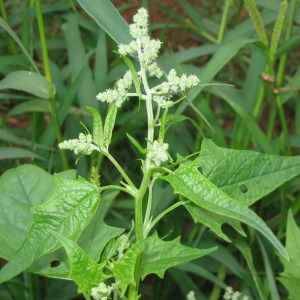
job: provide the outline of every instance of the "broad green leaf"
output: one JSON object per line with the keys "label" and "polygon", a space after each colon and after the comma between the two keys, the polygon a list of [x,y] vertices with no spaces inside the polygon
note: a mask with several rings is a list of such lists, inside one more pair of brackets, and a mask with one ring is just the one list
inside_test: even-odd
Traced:
{"label": "broad green leaf", "polygon": [[24,157],[33,159],[35,158],[40,160],[44,160],[44,158],[40,156],[29,150],[20,148],[8,147],[1,147],[0,150],[0,160],[7,159],[24,158],[26,158]]}
{"label": "broad green leaf", "polygon": [[[93,218],[84,230],[78,240],[78,245],[95,261],[100,261],[100,254],[102,254],[103,250],[110,241],[121,234],[125,229],[110,226],[105,223],[104,220],[106,213],[112,202],[119,193],[115,191],[106,191],[101,194],[101,201]],[[67,256],[62,248],[58,249],[37,259],[26,271],[47,276],[61,278],[68,278],[70,270]],[[52,266],[54,262],[56,266]]]}
{"label": "broad green leaf", "polygon": [[300,174],[300,156],[289,157],[270,155],[248,150],[235,150],[218,147],[210,139],[203,139],[200,155],[199,165],[202,169],[204,175],[216,186],[232,198],[236,199],[241,205],[249,206],[274,190],[285,182]]}
{"label": "broad green leaf", "polygon": [[104,128],[104,142],[107,149],[111,141],[113,129],[114,128],[117,112],[117,105],[116,107],[113,103],[109,108],[105,121]]}
{"label": "broad green leaf", "polygon": [[15,71],[8,74],[5,78],[0,81],[0,90],[7,89],[13,89],[30,93],[40,98],[48,99],[48,85],[45,77],[38,73],[26,71]]}
{"label": "broad green leaf", "polygon": [[43,255],[53,251],[59,248],[60,244],[48,231],[49,229],[67,236],[71,239],[76,241],[92,218],[98,206],[100,199],[99,191],[96,186],[82,179],[72,180],[66,179],[58,175],[54,175],[56,182],[56,188],[49,200],[42,204],[32,208],[33,220],[31,228],[22,244],[15,254],[10,259],[9,263],[4,266],[0,272],[0,282],[3,282],[13,277],[28,268],[32,262]]}
{"label": "broad green leaf", "polygon": [[0,189],[1,193],[0,202],[0,257],[9,260],[21,245],[21,244],[29,230],[33,219],[31,209],[34,206],[40,205],[48,199],[55,190],[55,182],[53,176],[36,166],[27,164],[6,171],[0,178]]}
{"label": "broad green leaf", "polygon": [[128,286],[128,285],[132,285],[136,286],[137,283],[135,282],[134,275],[134,271],[137,259],[140,254],[143,250],[145,246],[145,240],[143,240],[143,241],[137,244],[132,244],[130,247],[124,254],[118,262],[114,262],[114,266],[111,271],[116,282],[120,282],[119,287],[123,295],[125,293]]}
{"label": "broad green leaf", "polygon": [[87,107],[87,110],[92,113],[93,117],[93,138],[96,144],[99,148],[99,149],[103,148],[104,139],[103,126],[101,115],[99,113],[95,108],[91,107]]}
{"label": "broad green leaf", "polygon": [[95,261],[99,261],[101,252],[109,241],[123,233],[125,229],[123,228],[113,227],[108,225],[104,222],[104,218],[111,204],[119,193],[118,191],[113,191],[104,191],[101,195],[101,201],[99,206],[92,221],[88,225],[83,232],[78,241],[78,243]]}
{"label": "broad green leaf", "polygon": [[40,112],[51,113],[50,102],[44,99],[33,99],[21,103],[19,104],[14,107],[9,111],[8,116],[12,116],[29,112]]}
{"label": "broad green leaf", "polygon": [[300,259],[299,261],[300,253],[300,229],[296,222],[294,218],[291,209],[288,214],[287,226],[286,241],[286,248],[290,257],[290,261],[282,260],[284,267],[284,272],[280,274],[279,281],[285,286],[289,293],[288,299],[298,299],[300,292],[300,284],[299,286],[300,278]]}
{"label": "broad green leaf", "polygon": [[231,242],[227,235],[223,233],[222,228],[222,224],[226,223],[230,224],[233,228],[241,234],[241,235],[246,236],[246,234],[243,229],[239,221],[228,217],[203,208],[193,203],[186,203],[185,206],[196,223],[201,223],[210,228],[220,237],[229,242]]}
{"label": "broad green leaf", "polygon": [[99,264],[95,261],[85,252],[73,241],[58,233],[51,230],[48,231],[56,237],[66,250],[69,259],[70,265],[70,271],[69,278],[75,281],[78,287],[78,293],[86,293],[90,294],[92,288],[97,287],[107,276],[103,273],[103,269],[106,263]]}
{"label": "broad green leaf", "polygon": [[264,235],[282,256],[289,257],[285,249],[274,234],[260,218],[251,210],[234,199],[232,198],[220,189],[198,171],[199,162],[197,158],[195,161],[186,164],[180,165],[178,169],[174,172],[162,177],[164,179],[168,181],[173,187],[175,192],[190,200],[198,206],[202,207],[207,210],[239,221],[245,223],[254,228]]}
{"label": "broad green leaf", "polygon": [[101,0],[101,3],[97,0],[77,0],[78,2],[89,15],[95,20],[97,24],[107,32],[116,43],[121,44],[128,44],[132,39],[129,33],[129,26],[121,16],[117,10],[109,0]]}
{"label": "broad green leaf", "polygon": [[141,270],[141,276],[143,280],[147,275],[152,273],[156,274],[162,279],[166,270],[176,265],[187,262],[208,254],[216,250],[217,247],[206,249],[199,249],[186,246],[180,243],[180,237],[177,238],[171,241],[165,241],[159,238],[157,234],[145,240],[145,247],[142,255]]}

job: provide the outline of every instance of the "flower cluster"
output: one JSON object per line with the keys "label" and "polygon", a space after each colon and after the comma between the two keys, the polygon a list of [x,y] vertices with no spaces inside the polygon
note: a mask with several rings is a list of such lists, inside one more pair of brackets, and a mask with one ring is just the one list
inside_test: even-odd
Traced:
{"label": "flower cluster", "polygon": [[[144,8],[140,8],[137,13],[133,18],[134,23],[129,26],[129,30],[133,40],[128,44],[122,44],[118,45],[118,52],[122,55],[136,55],[139,61],[141,69],[138,73],[141,77],[142,72],[146,72],[151,76],[159,78],[163,75],[163,73],[156,61],[162,43],[158,40],[151,39],[148,32],[148,11]],[[173,68],[167,76],[167,81],[162,83],[151,89],[153,100],[161,107],[166,108],[174,104],[170,100],[173,95],[179,92],[182,92],[188,88],[196,86],[199,84],[199,79],[194,75],[187,75],[177,76],[176,72]],[[97,95],[97,99],[104,102],[114,103],[119,107],[126,99],[128,95],[128,90],[131,88],[133,80],[129,70],[117,83],[117,89],[113,90],[111,89]]]}
{"label": "flower cluster", "polygon": [[103,282],[102,281],[99,285],[91,290],[91,296],[96,300],[106,300],[111,299],[110,296],[116,289],[116,285],[113,283],[111,286],[107,285]]}
{"label": "flower cluster", "polygon": [[158,53],[161,46],[161,41],[157,40],[150,39],[148,32],[148,11],[144,8],[140,8],[136,14],[133,19],[134,23],[129,26],[130,33],[134,40],[130,43],[126,45],[122,44],[119,45],[118,48],[119,53],[123,55],[133,54],[137,54],[140,63],[143,68],[148,71],[150,76],[155,76],[159,78],[164,74],[157,64],[156,59],[158,57]]}
{"label": "flower cluster", "polygon": [[174,103],[170,100],[173,94],[184,91],[188,88],[193,87],[198,85],[200,81],[198,77],[194,75],[188,75],[184,74],[179,77],[174,69],[171,69],[167,77],[167,81],[160,84],[151,89],[152,94],[153,96],[153,100],[158,103],[159,106],[164,107],[168,107]]}
{"label": "flower cluster", "polygon": [[169,146],[167,143],[163,143],[156,140],[155,140],[148,150],[147,157],[150,161],[151,163],[154,167],[158,167],[163,164],[163,163],[168,161],[169,157],[169,155],[167,151]]}
{"label": "flower cluster", "polygon": [[118,107],[120,107],[127,97],[127,93],[128,91],[131,87],[133,82],[132,75],[130,71],[127,71],[123,77],[123,78],[119,79],[116,84],[117,88],[116,90],[109,89],[104,92],[100,93],[95,97],[102,102],[113,103]]}
{"label": "flower cluster", "polygon": [[248,296],[244,296],[241,298],[240,299],[241,293],[238,291],[234,292],[232,288],[233,287],[228,287],[227,286],[226,291],[223,297],[224,300],[249,300],[249,297]]}
{"label": "flower cluster", "polygon": [[75,154],[82,154],[87,155],[91,154],[93,150],[95,150],[100,151],[100,150],[96,145],[92,143],[92,135],[90,134],[86,134],[80,133],[78,139],[75,139],[67,140],[63,142],[58,145],[60,149],[66,149],[73,150]]}

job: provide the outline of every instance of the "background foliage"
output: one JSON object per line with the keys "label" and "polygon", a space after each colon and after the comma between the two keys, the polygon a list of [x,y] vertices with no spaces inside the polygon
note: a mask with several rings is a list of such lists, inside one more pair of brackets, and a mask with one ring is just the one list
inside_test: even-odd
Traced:
{"label": "background foliage", "polygon": [[[141,5],[150,9],[152,35],[160,38],[165,44],[159,63],[165,69],[175,67],[178,72],[189,72],[197,74],[203,83],[230,83],[232,87],[217,86],[207,87],[200,86],[187,96],[197,111],[186,100],[174,111],[193,118],[195,124],[183,122],[174,125],[168,133],[170,145],[175,145],[172,155],[186,155],[193,151],[199,151],[203,136],[211,137],[218,146],[236,149],[249,149],[276,155],[298,155],[300,143],[299,66],[299,28],[300,18],[299,1],[264,0],[248,1],[236,0],[220,1],[172,1],[163,2],[145,1],[113,1],[127,22],[131,22],[131,17]],[[109,1],[103,1],[99,8],[102,18],[98,19],[92,8],[97,1],[5,1],[1,0],[0,76],[0,173],[28,162],[52,173],[75,167],[80,175],[87,178],[93,165],[101,166],[104,183],[118,181],[117,174],[111,171],[111,166],[98,155],[81,159],[74,165],[76,158],[69,153],[59,152],[56,145],[59,141],[76,137],[83,129],[78,121],[83,121],[91,130],[92,119],[85,106],[95,107],[104,115],[106,107],[95,100],[95,95],[111,86],[123,74],[126,67],[120,57],[111,51],[116,50],[115,42],[128,42],[128,26],[111,7]],[[293,265],[300,265],[296,254],[290,264],[280,261],[269,245],[260,240],[256,233],[246,228],[249,238],[228,244],[219,240],[203,225],[194,225],[184,210],[180,209],[169,215],[159,229],[161,235],[168,235],[172,240],[183,233],[182,243],[195,246],[219,246],[219,250],[198,260],[169,269],[163,281],[153,276],[148,279],[142,287],[151,299],[169,299],[186,295],[190,290],[194,290],[199,299],[217,299],[227,284],[257,299],[285,299],[295,288],[288,277],[300,278]],[[253,208],[282,241],[289,235],[299,236],[299,231],[293,220],[299,224],[299,178],[295,178],[257,203]],[[78,298],[75,285],[54,279],[47,279],[26,273],[0,286],[1,299],[68,299]],[[134,132],[135,139],[142,135],[145,124],[143,113],[135,104],[129,102],[123,109],[117,121],[117,130],[113,136],[112,149],[134,179],[140,164],[127,163],[137,150],[129,143],[125,133]],[[111,203],[105,218],[109,225],[131,228],[132,203],[123,196]],[[156,189],[155,207],[158,211],[172,203],[171,193],[162,186]],[[229,226],[223,225],[231,236],[235,235]],[[288,247],[297,249],[290,237]],[[45,25],[41,32],[41,18]],[[282,271],[284,276],[277,280]]]}

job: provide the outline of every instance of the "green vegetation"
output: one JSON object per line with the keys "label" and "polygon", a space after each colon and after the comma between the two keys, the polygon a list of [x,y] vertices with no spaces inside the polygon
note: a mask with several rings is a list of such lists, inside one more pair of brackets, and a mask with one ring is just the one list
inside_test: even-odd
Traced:
{"label": "green vegetation", "polygon": [[[0,1],[0,193],[0,299],[139,299],[273,299],[297,299],[300,289],[300,240],[299,217],[300,134],[299,75],[300,9],[296,0],[224,0],[221,7],[217,1],[204,1],[198,6],[187,1],[176,1],[169,7],[154,1],[143,1],[138,5],[131,3],[116,7],[109,0],[45,1],[38,0]],[[167,44],[171,32],[187,36],[180,44]],[[159,10],[165,14],[160,23],[151,23],[151,11]],[[130,17],[133,10],[135,16],[129,26],[122,16]],[[150,13],[148,25],[146,8]]]}

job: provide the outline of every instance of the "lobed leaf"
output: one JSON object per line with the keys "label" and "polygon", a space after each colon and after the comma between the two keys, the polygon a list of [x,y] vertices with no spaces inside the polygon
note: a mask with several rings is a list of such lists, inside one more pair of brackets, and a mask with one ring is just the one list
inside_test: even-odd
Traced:
{"label": "lobed leaf", "polygon": [[78,287],[78,293],[90,293],[92,288],[97,287],[107,276],[103,273],[103,269],[106,263],[99,264],[95,261],[86,253],[75,242],[56,232],[49,230],[50,233],[56,237],[65,249],[69,258],[70,266],[70,271],[69,278],[75,281]]}
{"label": "lobed leaf", "polygon": [[247,206],[251,205],[283,184],[283,183],[300,174],[300,156],[288,157],[265,154],[248,150],[236,150],[223,148],[216,146],[210,139],[204,139],[201,148],[199,165],[202,169],[204,176],[229,196],[235,199],[241,204]]}
{"label": "lobed leaf", "polygon": [[175,192],[190,200],[195,204],[207,210],[239,221],[245,223],[254,228],[264,235],[279,252],[284,257],[288,258],[288,255],[285,249],[273,233],[262,220],[251,210],[228,195],[220,189],[198,171],[199,162],[197,158],[195,161],[186,164],[180,165],[178,169],[174,172],[162,177],[164,179],[168,181],[173,187]]}
{"label": "lobed leaf", "polygon": [[4,282],[28,268],[32,262],[43,255],[53,251],[60,247],[60,243],[49,233],[49,229],[67,236],[73,240],[77,240],[82,232],[94,215],[99,203],[100,199],[98,188],[94,185],[82,179],[72,180],[64,178],[58,175],[54,175],[56,182],[56,188],[49,200],[42,204],[32,208],[33,220],[31,228],[21,246],[11,258],[8,264],[5,265],[0,272],[0,282]]}
{"label": "lobed leaf", "polygon": [[[77,243],[94,261],[100,261],[100,254],[102,254],[104,249],[109,242],[122,233],[125,229],[110,226],[105,223],[103,219],[111,203],[119,193],[115,191],[104,191],[101,195],[101,201],[93,218],[82,233]],[[68,278],[70,270],[68,258],[64,250],[62,248],[45,255],[36,260],[26,271],[47,276],[61,278]]]}
{"label": "lobed leaf", "polygon": [[114,262],[114,265],[111,271],[116,282],[119,282],[119,287],[123,295],[126,291],[128,285],[132,285],[136,286],[137,282],[136,284],[134,277],[134,273],[136,262],[138,258],[138,257],[143,250],[145,245],[145,240],[143,240],[143,241],[137,244],[132,244],[130,247],[124,254],[118,262]]}
{"label": "lobed leaf", "polygon": [[187,262],[208,254],[216,250],[217,247],[206,249],[199,249],[186,246],[180,243],[180,237],[177,238],[171,241],[165,241],[159,238],[157,234],[145,240],[145,246],[142,257],[141,268],[141,276],[143,280],[147,275],[152,273],[156,274],[162,279],[166,270],[173,266]]}

